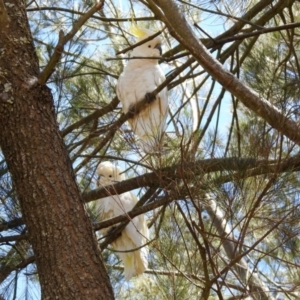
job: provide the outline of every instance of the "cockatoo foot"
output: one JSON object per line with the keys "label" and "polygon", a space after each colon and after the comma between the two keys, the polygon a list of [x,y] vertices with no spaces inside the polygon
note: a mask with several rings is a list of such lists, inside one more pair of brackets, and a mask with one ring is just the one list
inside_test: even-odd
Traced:
{"label": "cockatoo foot", "polygon": [[112,226],[112,228],[111,226],[107,232],[107,236],[108,235],[112,234],[116,227],[117,226]]}
{"label": "cockatoo foot", "polygon": [[134,105],[131,105],[128,110],[129,116],[131,118],[133,118],[134,117],[136,113],[136,109]]}
{"label": "cockatoo foot", "polygon": [[149,104],[150,103],[152,102],[156,99],[156,95],[155,97],[152,93],[146,93],[145,96],[145,98]]}

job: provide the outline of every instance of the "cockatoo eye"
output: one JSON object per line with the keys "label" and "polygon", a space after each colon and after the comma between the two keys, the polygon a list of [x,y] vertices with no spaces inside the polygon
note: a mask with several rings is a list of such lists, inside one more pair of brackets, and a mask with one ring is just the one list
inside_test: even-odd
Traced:
{"label": "cockatoo eye", "polygon": [[151,48],[151,45],[148,45],[148,48]]}
{"label": "cockatoo eye", "polygon": [[109,175],[109,177],[112,177],[112,175]]}

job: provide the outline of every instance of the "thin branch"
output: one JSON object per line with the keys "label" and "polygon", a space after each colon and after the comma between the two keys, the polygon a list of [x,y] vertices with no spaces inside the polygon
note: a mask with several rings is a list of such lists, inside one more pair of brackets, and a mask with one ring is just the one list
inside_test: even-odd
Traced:
{"label": "thin branch", "polygon": [[297,23],[292,23],[284,25],[274,27],[266,28],[262,28],[262,29],[251,32],[240,34],[235,35],[231,37],[219,39],[214,39],[215,43],[218,44],[223,44],[234,41],[239,40],[240,40],[255,36],[272,32],[286,30],[295,28],[300,27],[300,22],[295,22]]}
{"label": "thin branch", "polygon": [[164,31],[166,27],[164,25],[163,29],[160,30],[154,34],[145,39],[144,39],[141,41],[124,49],[117,52],[116,55],[123,54],[149,41],[153,39],[159,35]]}
{"label": "thin branch", "polygon": [[[104,188],[99,188],[82,194],[84,201],[87,202],[99,199],[109,195],[119,194],[138,188],[149,186],[158,186],[165,187],[170,181],[184,178],[189,179],[189,174],[193,177],[213,172],[224,171],[238,171],[239,175],[238,178],[241,178],[241,172],[247,177],[276,172],[280,173],[288,171],[295,171],[300,170],[300,156],[296,154],[296,156],[283,160],[279,163],[275,161],[258,160],[247,158],[220,158],[200,160],[196,162],[180,164],[161,169],[158,177],[157,172],[149,173],[108,186]],[[19,226],[23,224],[22,218],[0,224],[0,231],[1,231]],[[148,206],[144,206],[132,214],[131,217],[150,210],[151,204],[153,209],[156,204],[152,203]],[[105,221],[94,227],[97,230],[109,226]],[[233,173],[232,175],[228,175],[228,180],[233,180],[235,177]],[[169,202],[164,199],[158,206],[164,205],[164,204]],[[116,222],[120,222],[125,217],[119,216]],[[181,169],[189,170],[191,171],[185,174]],[[249,168],[249,172],[244,172]]]}
{"label": "thin branch", "polygon": [[[123,215],[125,215],[126,219],[123,221],[115,228],[113,230],[105,240],[100,244],[100,248],[103,250],[119,236],[126,226],[132,219],[132,218],[127,212]],[[143,208],[141,206],[152,196],[155,189],[154,188],[150,188],[143,196],[138,202],[133,209]]]}
{"label": "thin branch", "polygon": [[[148,212],[166,204],[167,204],[175,200],[175,199],[168,196],[166,196],[161,199],[142,206],[137,206],[137,205],[130,211],[118,216],[98,223],[94,225],[94,230],[98,230],[109,227],[121,222],[126,221],[127,221],[129,216],[132,219],[137,216],[144,213]],[[143,198],[148,199],[149,195],[144,194]]]}
{"label": "thin branch", "polygon": [[[282,162],[275,161],[259,160],[252,158],[238,158],[234,157],[228,158],[223,158],[205,159],[194,162],[182,163],[161,169],[155,172],[149,173],[117,183],[114,185],[108,186],[104,188],[99,188],[82,194],[83,199],[87,202],[105,197],[106,196],[124,192],[138,188],[154,185],[162,187],[171,181],[185,178],[187,180],[207,173],[222,171],[239,171],[239,179],[248,169],[250,173],[252,169],[257,168],[256,173],[260,171],[259,175],[263,174],[276,172],[280,173],[288,171],[296,171],[300,169],[300,155],[295,156],[281,161]],[[185,172],[182,170],[189,170],[189,173]]]}
{"label": "thin branch", "polygon": [[[247,158],[220,158],[200,160],[192,163],[187,163],[176,165],[158,170],[154,173],[149,173],[126,180],[104,188],[99,188],[88,192],[82,193],[82,197],[85,202],[89,202],[111,195],[119,194],[139,188],[143,187],[152,186],[162,187],[167,186],[170,181],[184,178],[189,179],[189,178],[213,172],[226,171],[238,171],[229,175],[217,177],[214,181],[218,184],[238,179],[270,173],[278,173],[300,171],[300,155],[296,156],[283,160],[279,163],[275,161],[258,160]],[[132,217],[141,214],[168,203],[168,200],[160,200],[146,205],[133,212],[128,214]],[[126,219],[123,215],[94,225],[96,230],[110,226]],[[23,219],[19,218],[8,222],[0,224],[0,231],[13,228],[23,224]],[[181,169],[190,170],[185,175]]]}
{"label": "thin branch", "polygon": [[[155,275],[162,275],[169,276],[174,277],[172,276],[186,277],[197,280],[203,283],[204,279],[203,276],[200,277],[194,274],[180,272],[174,271],[156,270],[154,269],[147,269],[144,273]],[[111,268],[118,270],[124,270],[124,267],[116,265],[107,265]]]}
{"label": "thin branch", "polygon": [[[135,57],[126,57],[110,58],[106,58],[107,61],[120,60],[134,60],[138,59],[141,60],[139,59],[153,60],[151,59],[156,60],[165,60],[164,57],[159,56],[155,57],[156,56],[148,57],[144,57],[139,56]],[[135,46],[134,44],[133,46]]]}
{"label": "thin branch", "polygon": [[185,2],[187,1],[180,0],[180,2],[181,2],[188,5],[205,12],[218,15],[224,16],[230,19],[232,19],[240,21],[240,23],[243,23],[251,25],[257,28],[261,28],[261,27],[255,24],[244,18],[241,18],[224,13],[218,10],[219,11],[215,11],[203,8],[195,5],[191,3]]}
{"label": "thin branch", "polygon": [[26,234],[22,234],[20,235],[16,235],[10,236],[0,237],[0,243],[4,243],[8,242],[15,241],[23,240],[28,238],[28,235]]}
{"label": "thin branch", "polygon": [[290,119],[280,110],[269,101],[263,98],[254,91],[245,85],[237,78],[223,67],[221,63],[214,58],[207,50],[205,46],[197,39],[184,17],[173,0],[167,0],[165,1],[157,0],[156,3],[158,3],[164,14],[160,13],[171,33],[184,47],[190,51],[192,55],[196,58],[203,68],[226,89],[240,100],[248,108],[261,117],[273,127],[297,144],[300,145],[300,132],[298,123]]}
{"label": "thin branch", "polygon": [[15,219],[10,221],[4,222],[3,221],[0,225],[0,231],[2,231],[6,230],[11,229],[24,224],[23,218],[17,218]]}
{"label": "thin branch", "polygon": [[64,137],[75,129],[79,128],[81,125],[85,125],[90,122],[101,117],[107,113],[115,109],[119,103],[119,101],[116,96],[108,105],[100,109],[99,109],[87,116],[74,123],[63,130],[61,131],[61,135]]}
{"label": "thin branch", "polygon": [[21,262],[15,266],[5,266],[1,268],[0,269],[0,283],[2,283],[7,277],[12,272],[16,270],[20,270],[26,267],[30,264],[35,262],[35,256],[32,256],[25,259]]}
{"label": "thin branch", "polygon": [[[234,240],[231,229],[229,227],[228,223],[224,217],[223,213],[217,205],[216,201],[210,197],[206,195],[206,201],[203,202],[214,226],[218,232],[220,237],[225,237],[222,244],[225,251],[228,257],[231,261],[234,260],[237,255],[238,254],[236,250],[235,244],[228,239]],[[256,274],[251,271],[244,257],[241,257],[233,266],[237,273],[238,277],[245,285],[249,285],[251,291],[254,299],[273,299],[269,290],[259,278]],[[193,224],[197,228],[199,228],[197,224]],[[226,238],[229,237],[229,239]]]}
{"label": "thin branch", "polygon": [[[256,4],[248,11],[243,15],[242,20],[244,21],[238,21],[234,23],[234,25],[224,32],[214,39],[221,39],[233,36],[236,34],[238,34],[245,25],[245,20],[249,21],[254,17],[255,17],[268,6],[274,1],[272,0],[266,0],[264,1],[260,1]],[[275,14],[276,10],[285,0],[280,1],[270,9],[270,13],[265,14],[270,16],[267,19],[266,16],[263,16],[255,22],[255,28],[264,24],[271,18],[270,14],[272,13],[272,17]],[[183,44],[179,44],[165,54],[166,56],[170,56],[175,54],[185,49],[184,48]],[[209,39],[199,39],[208,49],[213,47],[214,43]],[[160,16],[160,10],[154,6],[150,8],[152,8],[153,12]],[[163,19],[162,15],[160,19]]]}
{"label": "thin branch", "polygon": [[[93,153],[96,154],[114,135],[117,129],[130,118],[133,118],[133,113],[136,114],[142,110],[148,103],[148,99],[144,98],[133,106],[131,110],[126,114],[122,114],[120,118],[116,121],[107,135],[103,140],[100,145]],[[69,133],[73,130],[88,122],[90,122],[100,117],[106,113],[113,110],[119,104],[119,100],[115,97],[110,104],[105,107],[101,109],[96,111],[88,116],[71,125],[65,129],[60,133],[64,136]],[[190,58],[183,64],[168,75],[165,81],[154,90],[150,95],[155,96],[162,90],[176,77],[194,61],[194,58]],[[78,170],[86,164],[86,162],[77,166],[76,170]]]}
{"label": "thin branch", "polygon": [[[155,17],[148,17],[128,18],[108,18],[96,16],[91,16],[91,18],[105,22],[122,22],[141,21],[151,21],[155,20]],[[42,11],[51,11],[66,12],[72,14],[85,15],[82,12],[69,9],[60,7],[49,7],[45,6],[43,7],[39,7],[29,8],[25,10],[29,12]]]}
{"label": "thin branch", "polygon": [[132,57],[116,57],[106,58],[106,61],[111,61],[126,60],[130,60],[143,59],[150,60],[148,59],[158,60],[161,62],[168,62],[173,61],[175,60],[189,55],[189,53],[187,52],[174,56],[166,57],[162,56],[156,57],[155,56],[149,57],[142,57],[138,56]]}
{"label": "thin branch", "polygon": [[194,26],[198,29],[210,39],[213,43],[217,44],[217,41],[210,35],[198,25],[199,24],[194,23]]}
{"label": "thin branch", "polygon": [[[97,154],[108,142],[112,140],[117,130],[129,119],[133,117],[147,107],[149,101],[147,97],[133,105],[130,109],[126,114],[122,114],[118,120],[111,126],[111,128],[104,138],[101,141],[97,147],[95,147],[88,157],[87,157],[74,169],[75,173],[76,173],[88,163],[92,157],[92,156]],[[162,90],[178,75],[194,61],[194,59],[190,58],[183,64],[171,73],[162,84],[159,85],[155,90],[148,94],[152,98],[156,98],[155,96]]]}
{"label": "thin branch", "polygon": [[[204,276],[200,276],[190,273],[186,273],[175,271],[169,271],[152,269],[148,269],[143,273],[155,275],[160,275],[173,277],[173,276],[189,278],[192,279],[197,280],[203,283],[205,280]],[[219,280],[219,284],[224,286],[227,288],[231,288],[244,293],[248,293],[246,292],[248,291],[240,286]],[[118,270],[124,270],[124,267],[120,266],[113,266],[109,265],[109,267]]]}
{"label": "thin branch", "polygon": [[45,84],[53,72],[55,68],[56,65],[60,59],[66,43],[71,40],[74,36],[91,16],[96,12],[101,9],[102,9],[104,2],[104,0],[97,3],[86,13],[82,15],[74,25],[70,32],[69,32],[66,36],[62,30],[59,33],[59,39],[54,51],[54,52],[45,68],[44,69],[39,76],[38,80],[39,84]]}

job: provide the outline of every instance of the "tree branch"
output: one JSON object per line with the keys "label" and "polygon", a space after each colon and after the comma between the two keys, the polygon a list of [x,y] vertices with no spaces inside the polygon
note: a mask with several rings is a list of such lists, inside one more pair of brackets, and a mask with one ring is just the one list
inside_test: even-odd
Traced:
{"label": "tree branch", "polygon": [[173,0],[168,0],[164,1],[158,0],[154,2],[157,2],[164,14],[162,17],[169,29],[171,34],[194,56],[205,70],[226,89],[240,100],[243,104],[265,120],[270,125],[286,136],[300,146],[300,132],[298,124],[284,115],[282,111],[275,107],[272,103],[265,99],[248,87],[244,85],[241,81],[228,71],[211,55],[203,44],[197,39],[184,17],[180,12],[177,6]]}
{"label": "tree branch", "polygon": [[124,49],[117,52],[116,55],[123,54],[143,44],[153,39],[162,33],[165,29],[165,27],[162,29],[150,36],[145,39],[141,40],[141,41],[134,44]]}
{"label": "tree branch", "polygon": [[[256,4],[248,11],[242,16],[241,20],[234,23],[234,25],[214,39],[221,39],[230,37],[235,35],[239,33],[241,29],[245,26],[245,21],[249,21],[254,17],[256,16],[262,11],[269,5],[274,1],[272,0],[267,0],[263,1],[260,1]],[[163,55],[166,56],[170,56],[183,50],[184,50],[183,44],[179,44],[172,49]],[[213,47],[214,43],[212,40],[208,39],[200,39],[201,42],[205,44],[205,45],[208,49]],[[255,22],[255,27],[261,26],[261,25],[265,23],[265,18],[264,16]],[[279,3],[278,3],[272,7],[273,14],[276,8],[276,7],[281,4]],[[153,7],[154,11],[159,17],[159,9],[157,12],[156,7]],[[264,22],[262,24],[262,18],[263,18],[264,18]],[[281,2],[285,1],[286,0],[281,0]]]}
{"label": "tree branch", "polygon": [[[99,110],[98,110],[91,114],[85,117],[61,131],[61,135],[64,136],[71,132],[82,125],[92,121],[102,116],[117,107],[119,101],[116,96],[110,104]],[[165,81],[154,90],[151,94],[154,96],[158,94],[162,90],[177,76],[185,69],[194,62],[194,58],[190,58],[183,64],[170,73],[167,77]],[[110,140],[115,133],[118,128],[130,118],[132,117],[132,112],[128,112],[127,114],[121,116],[115,123],[112,127],[110,131],[103,140],[102,144],[94,151],[96,155],[96,153],[106,144],[108,140]],[[148,99],[144,98],[135,105],[134,104],[133,110],[136,115],[139,112],[148,104]],[[78,171],[85,163],[82,165],[76,167]]]}
{"label": "tree branch", "polygon": [[240,40],[255,36],[272,32],[286,30],[295,28],[300,27],[300,22],[295,22],[297,23],[292,23],[284,25],[274,27],[266,28],[262,28],[259,30],[254,31],[241,34],[238,34],[230,37],[219,39],[214,39],[215,43],[218,44],[223,44],[234,41],[239,40]]}
{"label": "tree branch", "polygon": [[[85,166],[92,156],[97,154],[113,137],[117,130],[130,118],[131,118],[147,107],[149,101],[146,96],[145,98],[135,104],[131,108],[126,114],[122,114],[119,118],[111,127],[109,131],[106,135],[101,141],[97,147],[95,147],[93,151],[73,170],[77,173],[81,168]],[[150,93],[154,97],[161,91],[177,76],[194,61],[194,58],[190,58],[183,64],[172,72],[170,74],[163,83],[158,86],[155,90]]]}
{"label": "tree branch", "polygon": [[22,234],[20,235],[16,235],[10,236],[0,237],[0,243],[4,243],[8,242],[15,241],[23,240],[28,238],[28,235],[26,234]]}
{"label": "tree branch", "polygon": [[[228,226],[228,222],[224,219],[224,215],[222,211],[218,207],[215,200],[208,196],[206,196],[206,201],[203,202],[215,228],[216,228],[220,237],[224,237],[222,245],[227,255],[230,260],[234,260],[237,255],[235,244],[238,244],[238,242],[234,243],[234,238],[231,230]],[[255,299],[262,299],[266,300],[273,299],[269,290],[264,284],[262,280],[258,278],[257,274],[250,270],[246,261],[243,257],[232,266],[236,271],[240,280],[245,284],[246,287],[248,284],[252,295]],[[195,228],[198,228],[197,224]]]}
{"label": "tree branch", "polygon": [[66,43],[71,40],[84,24],[92,15],[103,7],[104,1],[99,1],[101,2],[96,3],[88,12],[82,15],[74,25],[71,31],[66,35],[63,34],[65,33],[61,30],[59,33],[59,39],[54,51],[54,52],[45,68],[44,69],[39,76],[38,80],[39,84],[44,85],[47,81],[53,72],[55,68],[56,65],[60,59]]}
{"label": "tree branch", "polygon": [[[91,18],[105,22],[123,22],[142,21],[151,21],[155,20],[155,17],[148,17],[128,18],[108,18],[96,16],[91,16]],[[36,7],[28,8],[25,10],[29,12],[42,11],[51,11],[66,12],[72,14],[84,15],[84,13],[70,9],[59,7],[49,6],[51,7],[45,6],[43,7]]]}
{"label": "tree branch", "polygon": [[[94,225],[94,230],[98,230],[109,227],[121,222],[128,220],[128,216],[132,219],[137,216],[144,213],[148,212],[166,204],[167,204],[175,200],[175,198],[173,197],[166,196],[159,200],[156,200],[148,204],[141,206],[140,200],[139,203],[138,201],[139,206],[137,205],[130,211],[116,217],[105,220],[98,223]],[[148,195],[145,194],[142,198],[148,199]]]}
{"label": "tree branch", "polygon": [[[255,170],[254,176],[273,172],[280,173],[290,171],[296,171],[300,169],[300,155],[295,156],[281,161],[275,161],[260,160],[249,158],[219,158],[199,160],[199,161],[180,164],[169,167],[167,167],[155,172],[149,173],[108,186],[104,188],[99,188],[82,194],[84,201],[88,202],[105,197],[105,196],[123,193],[134,189],[153,185],[162,187],[167,186],[170,181],[184,178],[188,180],[197,176],[213,172],[228,171],[236,171],[240,172],[238,178],[243,178],[243,174],[248,174],[245,176],[249,177],[249,174],[245,172],[248,171]],[[188,170],[188,172],[184,172],[183,170]],[[234,177],[234,175],[228,175]]]}
{"label": "tree branch", "polygon": [[25,259],[21,262],[15,266],[5,266],[1,268],[0,269],[0,283],[4,281],[10,273],[16,270],[25,268],[26,267],[30,264],[34,262],[35,262],[35,256],[32,256]]}
{"label": "tree branch", "polygon": [[16,227],[24,224],[23,218],[16,218],[16,219],[6,222],[2,222],[0,225],[0,231],[8,230],[9,229],[14,228]]}
{"label": "tree branch", "polygon": [[[218,184],[238,179],[270,173],[279,173],[296,171],[300,170],[300,155],[295,156],[281,161],[282,162],[273,161],[259,160],[248,158],[220,158],[200,160],[196,162],[180,164],[169,167],[129,179],[104,188],[99,188],[88,192],[82,193],[82,197],[85,202],[93,201],[111,195],[119,194],[139,188],[148,186],[165,188],[173,180],[185,178],[187,181],[190,177],[198,176],[212,172],[229,171],[237,171],[237,174],[223,175],[213,180]],[[127,214],[132,218],[142,213],[144,213],[161,206],[173,200],[167,200],[163,199],[135,209]],[[125,220],[126,214],[101,222],[95,225],[95,230],[105,228]],[[24,224],[22,217],[17,219],[0,224],[0,232]],[[185,175],[182,170],[190,170]]]}
{"label": "tree branch", "polygon": [[89,115],[72,124],[63,130],[61,131],[61,135],[64,137],[75,129],[79,128],[82,125],[84,125],[101,117],[107,113],[115,109],[119,103],[119,101],[117,97],[115,97],[109,104],[102,108],[95,111]]}
{"label": "tree branch", "polygon": [[[100,248],[103,250],[119,236],[126,226],[131,220],[133,218],[128,214],[130,213],[125,213],[125,220],[123,221],[115,228],[113,230],[100,245]],[[153,194],[154,190],[153,188],[150,188],[143,196],[138,202],[132,210],[137,209],[141,207]]]}

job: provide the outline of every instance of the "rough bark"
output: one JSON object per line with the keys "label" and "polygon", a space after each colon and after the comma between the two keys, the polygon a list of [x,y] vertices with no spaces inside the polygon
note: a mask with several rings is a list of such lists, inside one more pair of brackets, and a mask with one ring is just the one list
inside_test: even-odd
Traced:
{"label": "rough bark", "polygon": [[113,299],[113,293],[93,232],[91,223],[84,209],[84,204],[77,186],[71,164],[63,141],[59,133],[54,112],[51,92],[47,86],[38,84],[37,79],[39,70],[37,57],[34,49],[26,15],[24,1],[11,0],[4,3],[0,0],[0,112],[0,144],[13,180],[21,207],[24,220],[28,229],[29,239],[34,250],[42,291],[42,299]]}

